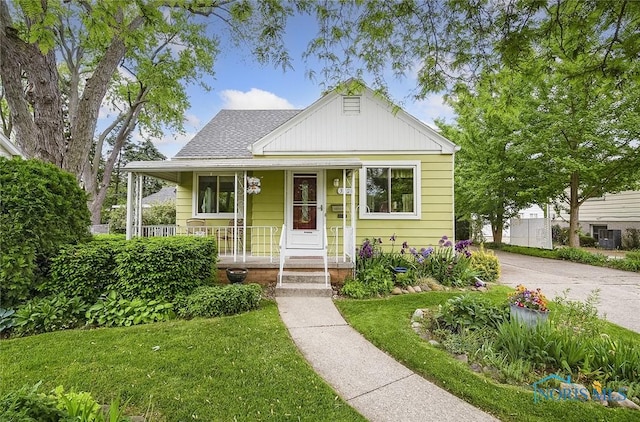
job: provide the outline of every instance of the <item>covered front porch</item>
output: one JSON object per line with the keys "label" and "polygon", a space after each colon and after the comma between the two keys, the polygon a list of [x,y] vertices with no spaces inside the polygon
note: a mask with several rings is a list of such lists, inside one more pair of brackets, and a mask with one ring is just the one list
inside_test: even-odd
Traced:
{"label": "covered front porch", "polygon": [[[185,235],[214,237],[218,246],[220,260],[218,265],[221,270],[234,266],[252,269],[249,280],[264,283],[277,280],[281,283],[284,270],[323,270],[327,287],[330,279],[341,280],[352,271],[356,250],[356,171],[363,165],[358,159],[230,159],[215,160],[180,160],[160,162],[133,162],[128,165],[127,238],[140,237]],[[142,221],[142,187],[145,177],[155,177],[178,184],[177,219],[175,226],[143,226]]]}

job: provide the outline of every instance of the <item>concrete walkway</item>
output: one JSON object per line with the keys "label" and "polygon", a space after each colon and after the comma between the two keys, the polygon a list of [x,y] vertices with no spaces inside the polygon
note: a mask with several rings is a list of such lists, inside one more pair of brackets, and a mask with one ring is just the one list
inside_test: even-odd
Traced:
{"label": "concrete walkway", "polygon": [[329,384],[353,407],[371,421],[392,421],[396,422],[421,421],[497,421],[493,417],[440,388],[411,371],[375,347],[347,324],[338,311],[331,298],[295,297],[277,297],[277,302],[280,314],[297,346],[318,374]]}
{"label": "concrete walkway", "polygon": [[570,288],[568,297],[573,300],[584,300],[594,289],[600,289],[598,310],[608,321],[640,333],[640,274],[636,273],[557,260],[540,258],[504,252],[496,250],[501,266],[501,283],[513,287],[519,284],[523,284],[529,288],[541,288],[544,294],[550,299]]}

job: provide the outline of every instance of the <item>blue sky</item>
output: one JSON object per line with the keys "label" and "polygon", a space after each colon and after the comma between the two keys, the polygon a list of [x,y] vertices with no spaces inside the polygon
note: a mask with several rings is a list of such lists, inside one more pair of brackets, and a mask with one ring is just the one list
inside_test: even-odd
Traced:
{"label": "blue sky", "polygon": [[[215,76],[204,80],[213,89],[207,93],[198,86],[187,87],[191,106],[185,114],[185,134],[165,133],[163,138],[153,139],[160,151],[169,158],[173,157],[198,131],[222,109],[236,109],[305,108],[321,97],[322,88],[320,76],[314,82],[306,76],[307,70],[312,69],[319,74],[320,69],[317,63],[302,60],[302,54],[310,40],[316,32],[314,21],[310,18],[296,17],[288,24],[285,42],[291,54],[294,69],[284,71],[271,65],[260,65],[252,57],[249,51],[223,43],[222,48],[214,68]],[[433,121],[439,118],[451,121],[453,117],[452,110],[442,103],[442,96],[434,95],[423,101],[417,102],[411,99],[411,92],[415,85],[415,79],[409,76],[403,80],[398,81],[392,77],[388,78],[391,99],[421,121],[433,126]],[[366,84],[372,82],[365,77]],[[345,79],[353,75],[345,75]]]}

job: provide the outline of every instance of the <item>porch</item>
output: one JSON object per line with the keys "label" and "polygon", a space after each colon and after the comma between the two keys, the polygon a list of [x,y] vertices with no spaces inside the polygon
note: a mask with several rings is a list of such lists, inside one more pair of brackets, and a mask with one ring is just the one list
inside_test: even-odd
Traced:
{"label": "porch", "polygon": [[[152,225],[154,226],[139,226],[140,234],[136,233],[136,237],[203,236],[215,238],[218,249],[218,281],[227,281],[225,272],[227,268],[240,267],[250,269],[246,281],[266,285],[277,283],[281,264],[289,271],[306,272],[325,271],[324,254],[315,256],[280,256],[282,228],[274,226],[249,226],[245,225],[231,226],[208,226]],[[333,226],[327,228],[326,245],[327,263],[329,278],[334,283],[340,283],[353,272],[354,264],[352,256],[348,252],[352,247],[344,247],[345,239],[348,246],[352,237],[351,227]]]}

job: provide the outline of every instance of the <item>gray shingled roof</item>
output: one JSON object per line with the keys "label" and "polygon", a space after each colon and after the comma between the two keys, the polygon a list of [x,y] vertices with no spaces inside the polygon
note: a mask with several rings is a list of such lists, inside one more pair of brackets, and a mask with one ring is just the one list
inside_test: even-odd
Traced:
{"label": "gray shingled roof", "polygon": [[300,112],[302,110],[222,110],[208,123],[176,154],[174,158],[251,158],[252,156],[247,147],[275,129]]}
{"label": "gray shingled roof", "polygon": [[160,203],[171,202],[171,201],[175,202],[176,198],[176,186],[165,186],[159,191],[142,198],[142,205],[150,205]]}

